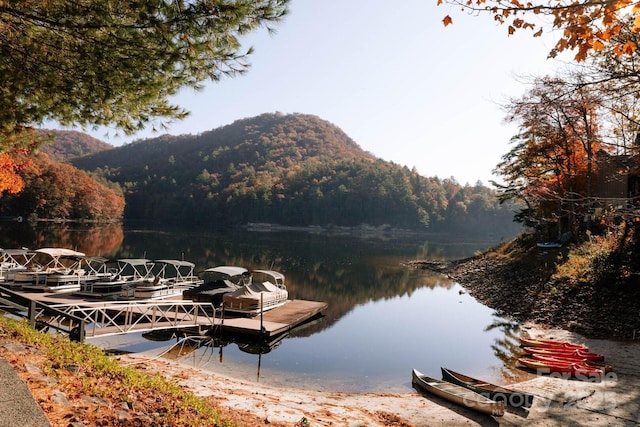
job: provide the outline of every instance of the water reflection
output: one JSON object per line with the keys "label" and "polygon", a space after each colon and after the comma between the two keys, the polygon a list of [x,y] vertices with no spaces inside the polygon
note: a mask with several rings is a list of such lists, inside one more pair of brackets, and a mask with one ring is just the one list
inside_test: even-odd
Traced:
{"label": "water reflection", "polygon": [[506,320],[501,317],[496,317],[494,322],[487,326],[486,330],[495,330],[499,331],[498,337],[494,339],[494,343],[491,346],[497,359],[501,360],[503,363],[500,370],[500,377],[507,383],[513,383],[522,381],[528,378],[527,373],[517,367],[517,360],[521,355],[522,350],[518,338],[520,334],[520,325],[511,321]]}
{"label": "water reflection", "polygon": [[120,258],[183,259],[195,263],[197,271],[220,265],[236,265],[251,269],[271,268],[285,274],[290,298],[328,302],[324,317],[271,343],[243,342],[218,338],[206,341],[177,335],[149,340],[137,335],[96,341],[97,345],[128,351],[148,351],[181,360],[205,369],[275,385],[306,387],[310,385],[317,389],[356,391],[406,391],[411,389],[410,369],[414,367],[429,375],[439,374],[441,365],[480,378],[508,378],[513,375],[508,367],[517,326],[480,304],[470,295],[462,293],[458,284],[436,273],[408,268],[402,264],[410,260],[458,258],[473,255],[475,251],[490,247],[494,242],[431,242],[419,236],[414,239],[358,239],[347,236],[327,236],[288,232],[263,233],[238,230],[232,231],[124,229],[120,226],[98,227],[58,227],[50,225],[34,230],[8,230],[3,223],[0,227],[0,247],[70,247],[89,254]]}
{"label": "water reflection", "polygon": [[0,248],[25,246],[31,248],[54,246],[73,248],[89,255],[100,255],[112,258],[182,259],[196,263],[196,272],[220,265],[236,265],[251,269],[270,268],[285,273],[290,298],[329,302],[326,325],[318,326],[323,329],[345,315],[355,306],[403,295],[411,295],[418,287],[451,286],[452,282],[436,275],[421,281],[413,280],[414,272],[401,265],[405,261],[415,259],[457,257],[471,255],[477,248],[488,247],[487,243],[436,244],[419,240],[382,241],[374,239],[356,239],[346,236],[331,237],[291,232],[265,233],[236,230],[225,232],[212,232],[197,230],[170,231],[138,228],[124,231],[121,225],[96,227],[49,224],[32,229],[25,224],[1,224]]}
{"label": "water reflection", "polygon": [[217,360],[220,364],[224,363],[224,348],[234,345],[241,351],[258,357],[256,377],[256,381],[260,381],[260,373],[262,356],[277,348],[284,339],[289,336],[289,332],[265,339],[257,339],[253,337],[213,336],[185,336],[176,330],[162,330],[142,333],[143,338],[154,342],[165,341],[176,341],[158,355],[170,359],[184,361],[189,358],[189,363],[198,367],[205,367],[217,356]]}
{"label": "water reflection", "polygon": [[246,341],[236,338],[213,337],[186,348],[184,339],[175,337],[172,350],[154,350],[152,354],[174,354],[179,361],[194,367],[271,385],[329,390],[387,392],[407,392],[411,387],[408,369],[418,367],[434,376],[439,375],[442,366],[500,384],[506,384],[520,371],[511,367],[509,360],[517,355],[518,348],[515,344],[517,325],[479,304],[467,294],[460,294],[460,285],[453,285],[450,289],[438,287],[417,289],[413,294],[358,306],[330,327],[312,335],[301,333],[278,337],[272,341]]}
{"label": "water reflection", "polygon": [[110,224],[101,226],[58,224],[49,224],[32,227],[25,223],[0,223],[0,248],[15,248],[26,247],[32,249],[47,247],[60,247],[67,248],[82,252],[88,255],[97,255],[114,258],[121,247],[124,240],[124,231],[121,224]]}

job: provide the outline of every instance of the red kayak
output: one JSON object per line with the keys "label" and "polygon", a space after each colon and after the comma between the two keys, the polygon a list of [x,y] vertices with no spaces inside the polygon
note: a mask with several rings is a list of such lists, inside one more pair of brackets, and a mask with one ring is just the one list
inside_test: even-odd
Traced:
{"label": "red kayak", "polygon": [[521,336],[519,339],[522,346],[543,348],[562,349],[579,350],[584,351],[588,351],[588,347],[578,344],[569,342],[546,339],[535,338],[530,338]]}
{"label": "red kayak", "polygon": [[586,359],[580,359],[574,356],[566,356],[562,355],[552,356],[536,353],[531,355],[533,359],[542,361],[555,362],[565,362],[578,363],[586,365],[587,367],[599,369],[603,370],[605,373],[609,372],[613,372],[613,367],[604,363],[593,361]]}
{"label": "red kayak", "polygon": [[579,360],[584,360],[584,359],[596,362],[600,362],[604,361],[604,356],[600,354],[586,351],[576,350],[561,348],[552,348],[530,347],[523,347],[524,351],[529,354],[540,354],[550,356],[564,356],[565,359],[571,358],[575,358]]}
{"label": "red kayak", "polygon": [[602,378],[604,374],[604,370],[597,368],[591,367],[581,363],[576,363],[568,361],[543,361],[528,357],[522,357],[517,360],[523,366],[530,369],[534,369],[539,372],[546,373],[559,373],[564,375],[568,375],[579,378],[586,377],[592,377]]}

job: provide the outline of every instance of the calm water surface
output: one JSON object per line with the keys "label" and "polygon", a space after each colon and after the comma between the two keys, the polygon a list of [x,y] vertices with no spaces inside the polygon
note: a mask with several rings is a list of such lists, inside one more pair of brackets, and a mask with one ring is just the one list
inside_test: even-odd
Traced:
{"label": "calm water surface", "polygon": [[516,343],[513,335],[518,326],[478,302],[458,284],[431,272],[407,268],[401,263],[416,259],[443,259],[469,256],[496,243],[498,239],[475,242],[438,240],[430,241],[423,237],[395,239],[375,237],[360,238],[287,232],[264,233],[243,231],[220,233],[197,231],[171,231],[112,228],[98,231],[93,229],[48,229],[35,231],[2,229],[1,247],[30,247],[61,246],[81,250],[88,254],[118,257],[176,258],[195,262],[198,270],[224,264],[256,268],[271,267],[286,274],[290,298],[324,301],[329,304],[325,317],[293,332],[270,347],[252,348],[242,343],[217,342],[195,349],[185,346],[176,337],[150,340],[139,334],[90,340],[94,344],[123,351],[144,352],[153,357],[169,352],[166,356],[175,357],[180,347],[184,354],[177,358],[183,363],[223,374],[272,385],[295,386],[324,390],[387,392],[411,390],[411,368],[416,368],[439,379],[441,366],[504,383],[512,373],[507,366]]}

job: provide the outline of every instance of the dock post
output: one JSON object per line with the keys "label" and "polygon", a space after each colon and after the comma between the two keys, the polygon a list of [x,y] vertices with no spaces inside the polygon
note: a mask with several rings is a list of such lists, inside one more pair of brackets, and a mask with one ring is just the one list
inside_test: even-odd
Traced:
{"label": "dock post", "polygon": [[260,335],[262,336],[264,332],[263,321],[263,311],[264,313],[263,306],[263,298],[264,296],[262,292],[260,295]]}
{"label": "dock post", "polygon": [[79,337],[79,342],[82,343],[85,341],[86,333],[85,326],[85,322],[83,321],[81,321],[79,325],[80,332]]}
{"label": "dock post", "polygon": [[34,300],[29,300],[29,309],[28,313],[29,323],[34,329],[36,326],[36,318],[37,310],[36,301]]}
{"label": "dock post", "polygon": [[81,320],[78,325],[77,327],[72,328],[69,332],[69,338],[70,340],[82,343],[85,341],[86,334],[85,327],[85,322]]}

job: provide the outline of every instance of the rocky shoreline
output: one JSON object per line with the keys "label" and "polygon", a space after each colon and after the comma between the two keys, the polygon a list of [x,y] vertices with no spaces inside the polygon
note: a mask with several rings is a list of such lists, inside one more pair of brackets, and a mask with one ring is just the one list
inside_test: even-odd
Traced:
{"label": "rocky shoreline", "polygon": [[527,261],[506,259],[491,252],[465,259],[453,261],[412,261],[411,266],[439,272],[459,283],[480,302],[504,315],[512,318],[520,323],[532,322],[538,325],[575,332],[590,338],[598,338],[628,340],[640,338],[640,280],[606,284],[573,286],[559,283],[553,277],[554,263],[559,253],[541,251]]}

